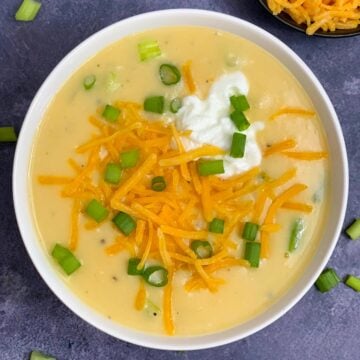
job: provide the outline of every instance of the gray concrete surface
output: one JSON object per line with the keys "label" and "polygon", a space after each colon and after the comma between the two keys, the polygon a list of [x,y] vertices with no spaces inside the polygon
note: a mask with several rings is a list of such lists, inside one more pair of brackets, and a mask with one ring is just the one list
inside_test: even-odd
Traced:
{"label": "gray concrete surface", "polygon": [[[118,359],[153,360],[189,359],[206,360],[210,359],[239,360],[345,359],[349,360],[360,359],[360,295],[342,285],[330,293],[323,295],[313,289],[288,313],[266,329],[244,340],[212,350],[191,352],[166,352],[146,349],[122,342],[102,333],[81,320],[63,305],[50,291],[35,270],[25,250],[20,237],[14,215],[11,192],[11,172],[15,145],[0,145],[0,360],[26,359],[30,350],[36,348],[52,354],[62,360],[109,360]],[[360,189],[359,185],[360,167],[359,135],[360,129],[360,37],[341,39],[309,38],[280,24],[262,9],[255,0],[153,0],[71,0],[42,0],[43,6],[35,23],[16,23],[12,18],[21,0],[1,0],[0,5],[0,125],[12,124],[19,130],[30,102],[42,82],[64,55],[88,36],[110,24],[133,15],[158,9],[188,7],[214,10],[240,17],[258,25],[277,36],[297,52],[316,74],[327,91],[337,110],[344,133],[348,149],[350,170],[350,196],[345,225],[360,214]],[[351,272],[360,276],[360,242],[353,242],[341,235],[330,263],[342,277]]]}

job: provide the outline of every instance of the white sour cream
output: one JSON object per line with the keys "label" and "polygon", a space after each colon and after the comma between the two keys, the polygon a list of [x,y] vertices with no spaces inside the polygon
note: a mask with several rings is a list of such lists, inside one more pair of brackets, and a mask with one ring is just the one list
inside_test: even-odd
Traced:
{"label": "white sour cream", "polygon": [[[230,112],[230,96],[236,94],[242,94],[247,95],[249,90],[248,82],[245,76],[240,72],[233,72],[235,73],[226,74],[219,78],[211,87],[208,98],[203,101],[196,96],[188,96],[183,99],[183,105],[179,111],[175,122],[178,130],[191,130],[191,135],[183,140],[185,149],[189,150],[200,147],[205,144],[213,145],[221,148],[228,152],[230,149],[233,133],[238,131],[229,116]],[[234,158],[227,155],[216,157],[224,160],[225,173],[219,176],[226,178],[246,171],[255,166],[260,164],[262,157],[261,151],[257,143],[256,136],[257,131],[262,130],[264,126],[263,122],[258,121],[252,123],[250,127],[243,132],[247,137],[244,158]]]}

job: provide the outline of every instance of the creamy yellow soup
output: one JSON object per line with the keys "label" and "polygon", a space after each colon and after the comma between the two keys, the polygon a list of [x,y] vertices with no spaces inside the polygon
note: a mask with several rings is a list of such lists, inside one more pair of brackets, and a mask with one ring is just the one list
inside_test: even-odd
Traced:
{"label": "creamy yellow soup", "polygon": [[[64,185],[44,185],[39,182],[39,176],[49,175],[75,178],[79,174],[68,164],[69,157],[78,163],[80,173],[86,166],[89,154],[76,152],[77,147],[98,136],[98,130],[87,120],[91,115],[100,123],[112,127],[101,116],[103,106],[121,101],[143,104],[145,97],[152,95],[163,95],[166,100],[190,95],[183,77],[177,85],[165,86],[159,79],[159,66],[164,63],[174,64],[181,71],[183,64],[191,59],[191,73],[196,85],[196,97],[206,100],[213,84],[225,74],[240,72],[246,77],[249,86],[248,101],[251,107],[245,113],[250,122],[261,121],[264,127],[256,133],[256,142],[262,153],[257,179],[265,184],[275,180],[291,169],[296,169],[296,175],[268,192],[268,196],[259,222],[261,226],[271,205],[288,188],[298,182],[308,187],[289,200],[290,206],[276,210],[276,232],[269,232],[269,254],[261,259],[259,268],[251,267],[245,262],[240,266],[227,266],[208,275],[224,281],[212,292],[204,286],[188,292],[184,287],[195,271],[186,265],[175,269],[171,297],[171,315],[176,335],[183,336],[211,333],[231,327],[249,320],[267,309],[291,287],[302,273],[316,250],[326,207],[326,180],[328,176],[328,160],[321,158],[317,160],[298,159],[279,152],[269,156],[263,155],[272,145],[291,139],[297,146],[287,151],[319,153],[328,149],[318,116],[298,110],[314,111],[310,99],[297,81],[279,61],[253,43],[239,37],[213,29],[197,27],[172,27],[156,29],[124,38],[101,51],[82,66],[68,79],[50,103],[39,128],[34,144],[30,168],[29,181],[34,219],[41,243],[57,271],[72,291],[87,304],[108,318],[123,325],[146,332],[165,334],[163,297],[166,287],[154,287],[145,283],[146,300],[138,310],[134,305],[142,277],[127,275],[128,259],[133,256],[127,248],[110,256],[105,250],[114,243],[120,231],[111,223],[111,217],[117,212],[111,208],[111,216],[98,226],[92,226],[84,210],[91,197],[80,197],[80,214],[77,219],[78,243],[73,252],[83,265],[68,277],[50,255],[56,243],[68,247],[72,231],[71,216],[74,199],[60,195]],[[255,190],[247,196],[251,208],[234,225],[228,240],[232,245],[225,249],[235,259],[243,259],[246,241],[241,237],[245,221],[251,221],[258,194]],[[163,55],[140,62],[137,43],[149,39],[157,41]],[[297,249],[289,252],[290,236],[295,219],[303,219],[305,229]],[[166,110],[162,116],[140,111],[141,116],[150,122],[160,119],[165,129],[170,120],[178,117]],[[89,91],[83,88],[83,79],[90,74],[96,75],[96,83]],[[285,113],[271,120],[271,116],[283,108],[294,109],[293,113]],[[164,265],[162,259],[150,256],[146,263]],[[144,246],[134,244],[135,255],[141,258]],[[195,230],[207,230],[207,223],[194,224]],[[194,207],[200,214],[202,205],[200,200]],[[209,234],[210,243],[216,242],[216,234]],[[221,245],[214,248],[215,254],[223,250]],[[180,239],[188,248],[190,239]],[[158,215],[161,209],[150,209]],[[255,241],[261,243],[261,232]],[[158,225],[154,222],[155,238]],[[213,216],[223,217],[214,211]],[[99,179],[92,178],[94,185]],[[181,228],[176,222],[171,225]],[[140,164],[145,157],[140,156]]]}

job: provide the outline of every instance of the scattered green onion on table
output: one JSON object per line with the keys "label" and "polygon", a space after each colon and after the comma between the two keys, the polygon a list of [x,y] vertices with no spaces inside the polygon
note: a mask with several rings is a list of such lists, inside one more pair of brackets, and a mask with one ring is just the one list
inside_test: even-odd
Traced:
{"label": "scattered green onion on table", "polygon": [[13,127],[9,127],[8,126],[4,127],[0,127],[0,142],[16,142],[17,138],[17,136]]}
{"label": "scattered green onion on table", "polygon": [[37,15],[42,5],[40,2],[33,0],[24,0],[18,9],[15,15],[15,19],[18,21],[22,21],[26,22],[29,21],[33,21]]}
{"label": "scattered green onion on table", "polygon": [[340,279],[337,274],[335,270],[331,268],[329,268],[324,270],[316,281],[315,284],[319,291],[323,293],[329,291],[335,287],[340,283]]}

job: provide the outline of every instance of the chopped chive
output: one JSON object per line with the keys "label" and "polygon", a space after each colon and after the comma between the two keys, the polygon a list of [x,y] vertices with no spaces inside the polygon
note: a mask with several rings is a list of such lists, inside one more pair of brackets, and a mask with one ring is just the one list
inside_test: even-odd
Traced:
{"label": "chopped chive", "polygon": [[72,252],[68,249],[59,244],[56,244],[53,249],[51,254],[53,258],[57,261],[67,275],[71,274],[78,269],[81,265],[81,264],[78,259],[74,256]]}
{"label": "chopped chive", "polygon": [[13,127],[0,127],[0,142],[16,142],[17,138],[17,136]]}
{"label": "chopped chive", "polygon": [[193,240],[190,245],[191,248],[198,258],[203,259],[212,257],[213,251],[211,244],[208,241],[204,240]]}
{"label": "chopped chive", "polygon": [[95,199],[92,199],[87,205],[85,209],[86,214],[94,220],[99,223],[105,219],[108,216],[109,212],[100,202]]}
{"label": "chopped chive", "polygon": [[209,223],[209,231],[213,233],[217,233],[222,234],[224,231],[224,221],[223,219],[215,218]]}
{"label": "chopped chive", "polygon": [[247,110],[251,108],[250,107],[249,104],[245,95],[234,95],[230,97],[230,102],[234,109],[242,112]]}
{"label": "chopped chive", "polygon": [[46,355],[38,351],[32,351],[30,355],[30,360],[56,360],[56,358],[48,355]]}
{"label": "chopped chive", "polygon": [[304,232],[305,227],[304,224],[304,220],[301,218],[295,220],[292,226],[291,231],[288,249],[289,253],[295,251],[298,247]]}
{"label": "chopped chive", "polygon": [[86,76],[83,81],[83,85],[85,89],[85,90],[89,90],[95,85],[96,81],[96,76],[92,74],[87,76]]}
{"label": "chopped chive", "polygon": [[171,64],[162,64],[159,69],[159,72],[160,78],[163,84],[168,86],[171,85],[177,84],[181,79],[181,74],[177,67]]}
{"label": "chopped chive", "polygon": [[123,212],[119,212],[113,219],[112,221],[116,226],[123,234],[127,236],[131,234],[136,228],[136,221],[129,215]]}
{"label": "chopped chive", "polygon": [[138,149],[134,149],[120,153],[120,161],[121,166],[123,169],[135,167],[137,165],[139,158],[140,154]]}
{"label": "chopped chive", "polygon": [[340,281],[340,279],[336,273],[334,269],[330,268],[324,270],[316,281],[315,284],[319,291],[323,293],[326,292],[330,291],[332,289],[337,286]]}
{"label": "chopped chive", "polygon": [[40,2],[33,0],[24,0],[18,9],[15,15],[15,19],[18,21],[33,21],[37,15],[40,9],[42,4]]}
{"label": "chopped chive", "polygon": [[112,184],[117,184],[119,183],[121,178],[122,170],[121,166],[119,164],[109,163],[106,167],[104,177],[105,181]]}
{"label": "chopped chive", "polygon": [[230,117],[233,122],[239,131],[243,131],[249,128],[250,124],[242,111],[234,110],[230,115]]}
{"label": "chopped chive", "polygon": [[170,111],[173,113],[177,113],[182,106],[182,99],[178,97],[177,97],[172,100],[171,99],[170,106]]}
{"label": "chopped chive", "polygon": [[356,219],[352,224],[351,226],[346,229],[346,232],[349,237],[353,240],[356,240],[360,238],[360,219]]}
{"label": "chopped chive", "polygon": [[246,242],[245,251],[245,256],[244,256],[247,261],[249,261],[251,267],[259,267],[260,260],[260,256],[261,244],[257,242]]}
{"label": "chopped chive", "polygon": [[56,244],[53,249],[51,254],[53,258],[59,262],[62,260],[66,257],[70,256],[72,254],[70,250],[63,246],[59,244]]}
{"label": "chopped chive", "polygon": [[137,267],[141,261],[141,259],[139,258],[130,258],[128,262],[127,274],[130,275],[134,276],[137,275],[142,275],[144,270],[145,269],[140,269],[140,271]]}
{"label": "chopped chive", "polygon": [[148,60],[157,57],[161,55],[161,50],[156,40],[145,40],[139,43],[138,44],[138,51],[141,62],[142,61]]}
{"label": "chopped chive", "polygon": [[162,176],[157,176],[153,178],[152,177],[151,186],[152,190],[159,192],[163,191],[166,187],[166,182],[164,177]]}
{"label": "chopped chive", "polygon": [[103,111],[102,115],[108,122],[112,122],[113,123],[117,121],[121,111],[115,107],[108,104],[109,105],[106,105]]}
{"label": "chopped chive", "polygon": [[200,176],[207,176],[217,174],[222,174],[225,172],[224,168],[224,164],[223,160],[200,160],[198,163],[198,172]]}
{"label": "chopped chive", "polygon": [[246,222],[243,229],[242,236],[245,240],[252,241],[254,241],[255,240],[259,229],[259,225],[255,223],[250,222]]}
{"label": "chopped chive", "polygon": [[168,272],[164,267],[160,266],[151,266],[147,268],[146,268],[143,273],[142,275],[145,281],[150,285],[156,287],[161,287],[165,286],[168,282]]}
{"label": "chopped chive", "polygon": [[360,278],[350,275],[346,278],[345,284],[350,287],[354,290],[358,292],[360,292]]}
{"label": "chopped chive", "polygon": [[230,152],[230,156],[236,158],[241,158],[244,156],[245,150],[246,140],[247,138],[245,134],[235,132],[234,134],[233,134],[231,147]]}
{"label": "chopped chive", "polygon": [[144,109],[145,111],[159,114],[163,114],[164,110],[164,103],[165,101],[163,96],[153,96],[151,97],[147,97],[144,102]]}

